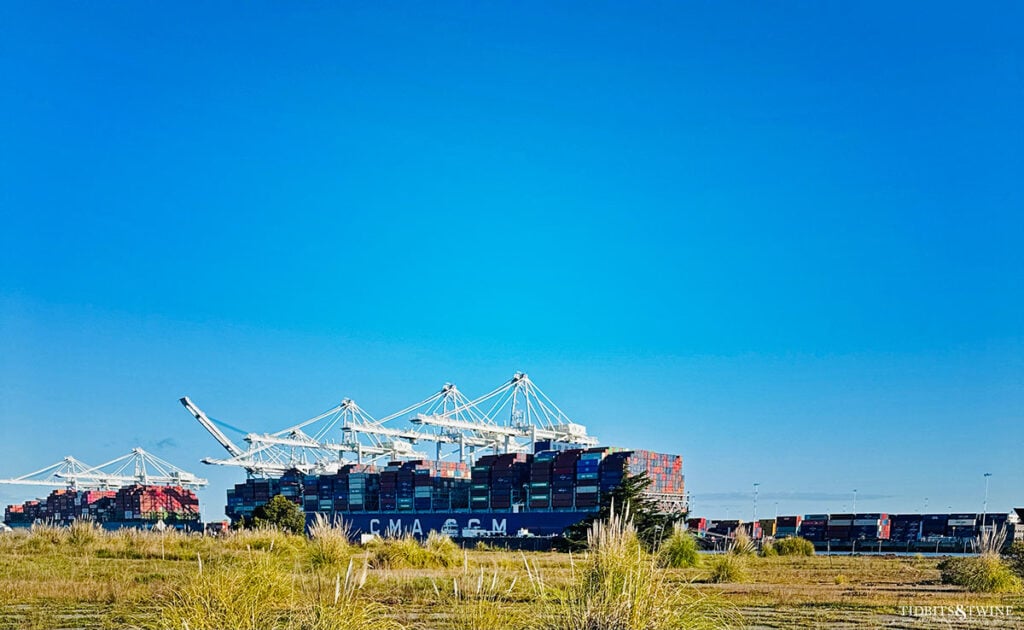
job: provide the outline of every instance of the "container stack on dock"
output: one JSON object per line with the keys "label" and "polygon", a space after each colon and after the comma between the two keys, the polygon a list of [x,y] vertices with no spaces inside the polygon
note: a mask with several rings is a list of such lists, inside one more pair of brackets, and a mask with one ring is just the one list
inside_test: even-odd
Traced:
{"label": "container stack on dock", "polygon": [[922,526],[922,515],[912,514],[904,514],[890,516],[890,534],[889,539],[894,542],[910,543],[920,541]]}
{"label": "container stack on dock", "polygon": [[828,540],[828,532],[829,514],[808,514],[803,517],[799,530],[799,536],[814,542],[824,541]]}
{"label": "container stack on dock", "polygon": [[971,513],[969,514],[950,514],[947,523],[946,536],[958,538],[972,538],[978,534],[977,528],[979,515]]}
{"label": "container stack on dock", "polygon": [[941,537],[945,536],[948,520],[948,514],[926,514],[921,516],[921,538],[926,539],[936,537]]}
{"label": "container stack on dock", "polygon": [[776,537],[780,538],[789,537],[797,537],[803,518],[798,515],[796,516],[781,516],[776,519]]}
{"label": "container stack on dock", "polygon": [[708,531],[708,520],[703,517],[699,517],[695,518],[690,518],[686,520],[686,528],[693,534],[699,536],[704,536]]}
{"label": "container stack on dock", "polygon": [[852,529],[854,514],[845,513],[843,514],[833,514],[828,517],[827,523],[826,540],[849,540]]}
{"label": "container stack on dock", "polygon": [[742,520],[719,520],[709,522],[707,531],[708,533],[720,536],[731,536],[744,525]]}
{"label": "container stack on dock", "polygon": [[890,522],[889,515],[884,513],[853,514],[853,520],[848,538],[851,540],[874,541],[883,540],[888,540],[890,535]]}
{"label": "container stack on dock", "polygon": [[[1006,546],[1015,541],[1024,541],[1024,528],[1018,514],[999,513],[983,515],[975,513],[935,514],[912,514],[858,513],[854,514],[810,514],[803,516],[784,516],[759,521],[762,531],[752,534],[752,538],[771,537],[774,525],[774,538],[799,536],[813,542],[818,550],[847,552],[871,551],[890,552],[922,551],[963,553],[977,550],[977,539],[981,535],[983,519],[989,529],[1006,532]],[[706,521],[708,533],[730,536],[738,524],[750,533],[749,525],[738,521]],[[688,529],[699,535],[704,518],[691,518],[687,520]]]}

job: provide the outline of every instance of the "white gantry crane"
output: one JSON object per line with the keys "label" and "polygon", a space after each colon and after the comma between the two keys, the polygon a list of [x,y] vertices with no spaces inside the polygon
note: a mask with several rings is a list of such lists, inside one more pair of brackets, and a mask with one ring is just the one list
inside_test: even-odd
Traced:
{"label": "white gantry crane", "polygon": [[[503,452],[509,452],[532,448],[532,444],[539,440],[595,446],[599,440],[587,434],[585,426],[572,422],[529,378],[526,373],[517,373],[509,381],[491,392],[473,401],[468,401],[448,412],[429,414],[418,414],[411,419],[413,424],[436,426],[452,431],[472,431],[501,442]],[[505,417],[504,423],[498,419]]]}
{"label": "white gantry crane", "polygon": [[115,489],[136,484],[149,485],[175,485],[190,488],[199,488],[207,485],[207,480],[199,478],[140,448],[134,448],[131,452],[97,466],[90,466],[71,456],[47,467],[19,477],[0,479],[0,484],[28,485],[82,489]]}
{"label": "white gantry crane", "polygon": [[89,470],[93,467],[71,456],[66,456],[62,460],[44,468],[26,474],[18,477],[0,479],[0,484],[19,485],[29,485],[51,487],[63,487],[75,485],[76,476]]}
{"label": "white gantry crane", "polygon": [[[230,440],[207,415],[187,397],[180,399],[181,403],[228,452],[228,458],[204,458],[202,463],[243,467],[253,475],[278,475],[289,469],[321,473],[330,472],[345,464],[373,462],[384,458],[395,460],[428,457],[414,450],[414,445],[423,442],[435,443],[435,458],[457,457],[461,462],[481,451],[502,452],[529,452],[537,439],[596,446],[598,440],[587,435],[585,427],[572,422],[525,374],[517,373],[511,380],[477,400],[467,399],[454,384],[448,384],[422,401],[379,419],[373,417],[350,399],[308,420],[274,433],[249,433],[244,437],[247,447],[243,449]],[[341,431],[340,440],[332,440],[333,431]],[[396,421],[409,421],[412,426],[398,426]],[[507,413],[508,418],[499,422],[498,417]]]}

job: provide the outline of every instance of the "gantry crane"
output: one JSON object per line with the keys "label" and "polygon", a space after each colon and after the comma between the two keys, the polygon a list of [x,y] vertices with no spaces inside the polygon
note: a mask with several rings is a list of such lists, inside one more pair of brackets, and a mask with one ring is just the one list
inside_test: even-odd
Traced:
{"label": "gantry crane", "polygon": [[[232,442],[203,411],[186,396],[179,401],[229,453],[229,458],[204,458],[202,463],[243,467],[253,475],[279,475],[290,468],[306,472],[330,472],[345,464],[370,462],[385,458],[395,459],[426,458],[425,454],[415,451],[412,445],[423,442],[434,442],[436,459],[457,456],[461,462],[473,458],[478,451],[507,452],[530,452],[536,439],[595,446],[599,441],[587,434],[584,426],[573,422],[523,373],[517,373],[512,379],[493,391],[475,400],[466,398],[454,384],[448,384],[424,400],[379,419],[372,416],[347,397],[338,405],[308,420],[274,433],[247,433],[244,438],[248,446],[245,450]],[[336,429],[343,435],[337,442],[330,439]],[[499,422],[496,418],[506,411],[509,419]],[[397,426],[396,421],[409,421],[412,426]]]}
{"label": "gantry crane", "polygon": [[19,477],[0,479],[0,484],[29,485],[53,487],[67,487],[77,489],[115,489],[136,484],[149,485],[176,485],[191,488],[205,487],[208,482],[140,448],[135,448],[126,454],[97,466],[91,466],[71,456],[47,467]]}

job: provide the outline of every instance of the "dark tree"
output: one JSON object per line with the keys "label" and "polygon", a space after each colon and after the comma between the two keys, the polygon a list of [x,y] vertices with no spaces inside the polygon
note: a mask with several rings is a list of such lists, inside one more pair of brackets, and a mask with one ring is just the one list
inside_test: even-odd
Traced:
{"label": "dark tree", "polygon": [[255,528],[274,527],[295,534],[303,534],[305,530],[305,515],[299,506],[282,495],[276,495],[267,503],[254,509],[251,526]]}
{"label": "dark tree", "polygon": [[671,535],[673,523],[685,515],[661,513],[655,501],[642,493],[652,484],[645,472],[638,475],[627,475],[621,484],[612,492],[603,494],[599,511],[592,514],[586,519],[568,528],[557,546],[563,550],[578,550],[586,548],[588,531],[594,521],[608,519],[613,509],[618,513],[628,509],[639,539],[649,551],[655,549],[665,537]]}

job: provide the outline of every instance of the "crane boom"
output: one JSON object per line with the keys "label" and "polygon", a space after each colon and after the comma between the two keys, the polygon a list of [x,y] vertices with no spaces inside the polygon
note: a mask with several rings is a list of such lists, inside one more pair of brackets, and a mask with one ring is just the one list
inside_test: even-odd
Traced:
{"label": "crane boom", "polygon": [[186,396],[180,399],[181,403],[220,444],[233,456],[238,456],[242,454],[243,450],[233,443],[208,417],[204,412],[200,409]]}

